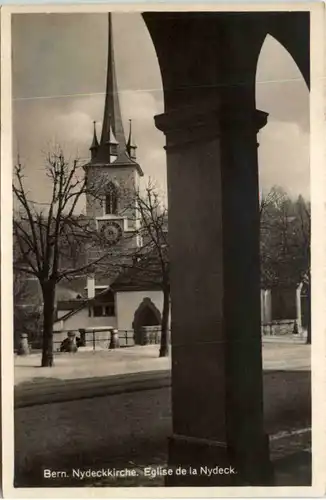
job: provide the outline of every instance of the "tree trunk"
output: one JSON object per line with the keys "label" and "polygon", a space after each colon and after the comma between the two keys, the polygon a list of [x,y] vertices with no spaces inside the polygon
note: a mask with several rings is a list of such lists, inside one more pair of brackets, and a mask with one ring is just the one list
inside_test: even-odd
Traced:
{"label": "tree trunk", "polygon": [[40,286],[42,286],[43,300],[43,333],[42,352],[42,356],[41,367],[53,367],[53,330],[55,293],[55,282],[47,281]]}
{"label": "tree trunk", "polygon": [[170,295],[170,291],[169,286],[166,286],[163,291],[163,310],[162,314],[161,337],[161,342],[160,346],[159,357],[164,357],[168,356],[169,350],[169,317]]}

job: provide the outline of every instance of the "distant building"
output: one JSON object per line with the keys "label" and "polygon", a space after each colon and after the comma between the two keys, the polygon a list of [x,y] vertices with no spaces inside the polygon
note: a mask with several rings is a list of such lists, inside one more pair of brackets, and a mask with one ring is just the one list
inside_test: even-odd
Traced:
{"label": "distant building", "polygon": [[[57,343],[64,339],[68,330],[78,331],[82,329],[94,330],[94,336],[97,345],[106,346],[110,339],[109,331],[104,332],[103,327],[119,329],[120,335],[120,345],[144,344],[151,340],[158,342],[160,337],[161,313],[163,306],[163,294],[159,285],[153,283],[144,285],[137,275],[136,277],[131,269],[121,274],[107,289],[95,288],[95,296],[80,300],[65,301],[58,303],[57,320],[54,324],[55,338]],[[86,339],[90,348],[92,345],[93,335],[89,334]],[[88,283],[92,283],[89,278]]]}

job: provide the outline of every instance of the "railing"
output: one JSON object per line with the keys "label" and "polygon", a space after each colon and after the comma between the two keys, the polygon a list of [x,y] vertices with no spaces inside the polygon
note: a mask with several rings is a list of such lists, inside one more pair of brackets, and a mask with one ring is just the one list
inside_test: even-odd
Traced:
{"label": "railing", "polygon": [[[160,344],[161,336],[161,331],[157,329],[153,331],[147,331],[143,341],[137,342],[134,330],[116,330],[112,328],[96,327],[95,328],[76,330],[63,330],[54,332],[53,339],[53,348],[54,352],[65,352],[64,343],[68,344],[68,334],[72,332],[75,337],[74,344],[75,342],[79,352],[91,350],[103,350],[117,348],[125,348],[139,345]],[[28,343],[32,351],[39,351],[42,347],[42,338]]]}
{"label": "railing", "polygon": [[[132,347],[136,345],[147,345],[160,344],[161,338],[161,332],[159,328],[154,328],[147,327],[144,334],[141,338],[132,330],[116,330],[112,328],[98,327],[78,330],[62,330],[54,333],[53,344],[53,350],[57,353],[62,352],[63,343],[68,337],[68,333],[73,332],[75,335],[75,340],[79,352],[86,351],[107,350],[115,348],[123,348]],[[292,320],[280,321],[267,322],[261,325],[262,337],[285,336],[301,337],[303,333],[302,329],[298,328],[296,321]],[[39,351],[42,347],[42,337],[28,342],[29,346],[32,351]],[[115,338],[113,343],[112,332],[115,332]],[[171,340],[171,335],[169,331],[169,337]]]}

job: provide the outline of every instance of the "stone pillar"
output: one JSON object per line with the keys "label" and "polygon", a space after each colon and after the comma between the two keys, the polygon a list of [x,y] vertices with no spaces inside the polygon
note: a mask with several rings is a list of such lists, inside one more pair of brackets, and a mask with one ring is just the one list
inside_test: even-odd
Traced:
{"label": "stone pillar", "polygon": [[267,336],[268,332],[268,325],[269,321],[268,306],[268,290],[262,288],[261,293],[261,316],[262,334]]}
{"label": "stone pillar", "polygon": [[273,479],[269,456],[268,439],[264,431],[262,359],[261,346],[260,289],[260,245],[259,238],[260,226],[258,180],[257,133],[267,123],[267,113],[255,110],[253,87],[226,88],[222,95],[221,134],[220,138],[222,182],[223,244],[223,305],[224,333],[226,340],[226,410],[229,454],[238,471],[237,479],[239,484],[264,485],[271,484]]}
{"label": "stone pillar", "polygon": [[119,337],[119,333],[117,329],[114,329],[110,331],[110,340],[109,349],[115,349],[119,347],[120,347]]}
{"label": "stone pillar", "polygon": [[261,321],[262,325],[264,325],[269,322],[268,317],[269,317],[268,312],[268,290],[264,289],[262,290],[261,291]]}
{"label": "stone pillar", "polygon": [[156,126],[166,134],[169,211],[169,230],[171,275],[172,404],[173,434],[169,442],[169,464],[196,468],[234,465],[237,474],[208,476],[204,474],[173,476],[167,481],[175,485],[269,485],[272,480],[267,438],[264,433],[262,386],[260,285],[257,131],[266,123],[266,114],[255,110],[255,73],[261,47],[268,31],[261,18],[229,13],[145,13],[144,18],[153,39],[161,70],[164,90],[165,114],[156,118]]}
{"label": "stone pillar", "polygon": [[[226,416],[225,332],[223,326],[223,233],[221,200],[222,186],[217,110],[208,108],[196,108],[168,114],[156,118],[156,125],[166,133],[169,199],[169,230],[171,269],[172,394],[173,434],[169,442],[169,465],[188,467],[229,465],[226,446],[227,439]],[[184,485],[197,484],[228,484],[230,477],[221,475],[218,482],[197,476],[172,477],[172,484]]]}
{"label": "stone pillar", "polygon": [[20,336],[20,340],[19,345],[17,352],[18,355],[26,355],[30,354],[30,350],[28,342],[28,334],[24,333],[23,332]]}
{"label": "stone pillar", "polygon": [[72,331],[69,331],[67,334],[68,341],[67,346],[67,352],[73,353],[77,352],[78,349],[76,343],[76,333]]}
{"label": "stone pillar", "polygon": [[225,115],[222,107],[211,102],[207,106],[203,104],[156,117],[156,125],[166,133],[169,198],[169,227],[171,271],[172,388],[173,434],[169,442],[169,465],[181,465],[198,469],[202,466],[235,466],[237,475],[220,475],[212,477],[190,475],[171,479],[172,484],[216,485],[239,484],[268,484],[271,479],[267,440],[263,424],[259,257],[259,222],[257,154],[256,132],[266,121],[266,114],[253,110],[249,113]]}
{"label": "stone pillar", "polygon": [[299,333],[301,332],[302,328],[302,321],[301,302],[301,292],[303,284],[302,283],[297,287],[296,292],[296,320],[298,327]]}
{"label": "stone pillar", "polygon": [[267,312],[266,310],[267,319],[268,323],[271,323],[272,319],[272,301],[271,303],[272,297],[271,290],[269,289],[267,290],[266,291],[266,306]]}

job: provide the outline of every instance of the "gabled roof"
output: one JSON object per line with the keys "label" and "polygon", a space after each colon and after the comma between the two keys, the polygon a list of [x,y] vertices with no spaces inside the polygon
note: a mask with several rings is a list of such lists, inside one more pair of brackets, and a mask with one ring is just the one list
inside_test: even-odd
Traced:
{"label": "gabled roof", "polygon": [[54,321],[54,324],[59,323],[57,322],[63,321],[67,319],[75,314],[79,311],[83,309],[87,306],[88,306],[88,299],[87,299],[80,302],[79,307],[74,308],[76,309],[71,310],[61,317]]}
{"label": "gabled roof", "polygon": [[69,311],[77,309],[79,309],[82,304],[84,304],[85,300],[81,299],[75,299],[71,300],[61,300],[57,302],[57,310],[60,311]]}
{"label": "gabled roof", "polygon": [[101,156],[97,155],[87,163],[84,166],[84,168],[95,167],[128,167],[133,166],[138,172],[140,176],[144,176],[143,170],[137,162],[130,158],[126,151],[122,151],[116,159],[112,163],[105,160],[101,161]]}
{"label": "gabled roof", "polygon": [[[90,299],[86,298],[73,301],[63,301],[58,304],[58,310],[68,310],[67,314],[64,315],[57,319],[54,323],[57,323],[61,321],[64,321],[86,307],[95,303],[102,300],[104,301],[107,296],[112,293],[109,287],[99,293],[94,297]],[[73,307],[73,310],[70,308]]]}
{"label": "gabled roof", "polygon": [[119,166],[121,167],[128,166],[132,165],[133,166],[137,169],[140,176],[144,175],[143,171],[138,163],[131,158],[128,154],[126,150],[122,151],[121,151],[117,158],[112,164],[112,166]]}

